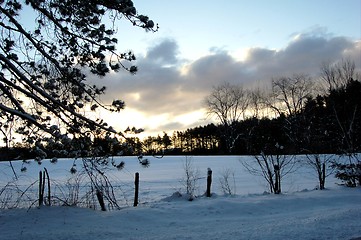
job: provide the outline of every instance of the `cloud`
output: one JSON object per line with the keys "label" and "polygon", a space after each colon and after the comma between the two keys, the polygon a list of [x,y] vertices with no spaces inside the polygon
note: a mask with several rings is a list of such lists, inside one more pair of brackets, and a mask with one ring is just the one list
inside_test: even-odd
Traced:
{"label": "cloud", "polygon": [[131,108],[142,112],[147,115],[162,114],[162,113],[177,114],[183,111],[187,111],[192,108],[184,99],[187,93],[182,88],[182,84],[184,79],[180,71],[179,66],[181,61],[178,57],[178,44],[173,40],[166,39],[149,49],[146,55],[138,57],[137,64],[139,70],[136,75],[131,75],[125,71],[109,74],[106,78],[100,79],[101,84],[107,86],[107,95],[103,96],[103,101],[110,101],[113,99],[121,99],[125,101],[127,106]]}
{"label": "cloud", "polygon": [[[344,37],[332,37],[320,34],[312,34],[308,33],[295,35],[288,45],[281,49],[254,48],[248,49],[246,58],[241,61],[237,60],[230,52],[217,48],[208,55],[195,60],[186,62],[180,58],[178,43],[172,39],[164,39],[157,44],[148,49],[147,53],[143,56],[138,57],[137,64],[139,71],[135,76],[125,72],[113,73],[100,80],[108,89],[103,101],[110,101],[114,99],[123,99],[129,108],[141,112],[147,117],[156,115],[167,114],[168,118],[167,122],[156,123],[161,131],[184,126],[180,121],[172,120],[179,116],[202,109],[203,105],[203,100],[209,93],[213,87],[227,81],[231,83],[241,83],[246,87],[269,84],[272,77],[292,75],[296,73],[305,73],[315,77],[319,74],[321,63],[329,61],[338,61],[344,58],[354,59],[359,72],[361,63],[361,40],[353,41]],[[201,123],[200,119],[195,118],[193,122]]]}
{"label": "cloud", "polygon": [[242,81],[243,78],[244,80],[243,65],[241,62],[237,62],[228,52],[222,51],[223,52],[218,52],[208,56],[203,57],[195,61],[188,66],[188,70],[184,77],[189,80],[185,83],[185,88],[195,91],[204,93],[208,93],[210,89],[214,86],[218,85],[222,82],[233,82],[231,83]]}
{"label": "cloud", "polygon": [[178,51],[178,46],[175,40],[169,39],[165,39],[159,44],[149,49],[146,56],[146,60],[156,62],[159,64],[163,64],[167,65],[174,64],[178,62],[177,56],[179,52]]}
{"label": "cloud", "polygon": [[337,37],[329,38],[318,36],[311,36],[308,34],[301,34],[292,40],[285,48],[277,50],[258,48],[250,49],[246,58],[243,63],[246,68],[250,69],[254,77],[262,82],[268,81],[273,77],[291,75],[297,73],[304,73],[315,77],[319,74],[321,63],[331,61],[339,61],[345,58],[350,58],[357,63],[355,52],[356,53],[361,51],[356,49],[359,43],[343,37]]}
{"label": "cloud", "polygon": [[171,122],[159,125],[158,127],[157,125],[155,129],[152,129],[156,132],[160,132],[162,131],[166,132],[173,131],[178,129],[180,130],[184,128],[184,124],[181,123],[177,121],[173,122]]}

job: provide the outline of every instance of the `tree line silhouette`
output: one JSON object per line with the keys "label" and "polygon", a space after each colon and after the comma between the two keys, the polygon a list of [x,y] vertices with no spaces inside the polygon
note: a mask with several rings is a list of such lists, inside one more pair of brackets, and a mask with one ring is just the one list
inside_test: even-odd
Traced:
{"label": "tree line silhouette", "polygon": [[[252,117],[232,122],[229,127],[224,124],[210,124],[188,129],[184,131],[176,131],[170,136],[166,133],[156,136],[150,136],[141,141],[138,137],[130,137],[123,141],[109,135],[99,136],[93,139],[84,137],[71,139],[66,143],[49,142],[43,145],[32,146],[18,143],[12,148],[1,148],[0,153],[4,160],[15,159],[28,159],[62,157],[83,157],[88,154],[90,149],[99,149],[95,152],[100,156],[111,155],[212,155],[220,154],[225,155],[231,154],[238,155],[255,155],[264,152],[268,154],[296,154],[340,154],[361,152],[361,81],[351,79],[345,86],[333,89],[327,94],[308,97],[300,111],[291,115],[281,114],[277,117]],[[237,136],[234,140],[234,146],[231,150],[228,143],[230,137],[226,134],[232,129],[232,135]]]}
{"label": "tree line silhouette", "polygon": [[[254,155],[263,152],[276,155],[280,150],[284,154],[308,154],[312,153],[323,154],[329,153],[340,154],[360,152],[361,140],[361,83],[357,80],[350,79],[346,86],[333,89],[327,94],[307,98],[302,108],[296,113],[287,115],[282,113],[276,118],[264,117],[260,118],[252,117],[232,122],[229,127],[224,124],[210,124],[188,129],[184,131],[175,131],[171,137],[165,133],[161,136],[149,137],[142,142],[146,154],[193,154],[197,155],[220,154]],[[229,150],[227,142],[230,137],[227,133],[227,128],[232,130],[232,135],[236,136],[233,148]]]}

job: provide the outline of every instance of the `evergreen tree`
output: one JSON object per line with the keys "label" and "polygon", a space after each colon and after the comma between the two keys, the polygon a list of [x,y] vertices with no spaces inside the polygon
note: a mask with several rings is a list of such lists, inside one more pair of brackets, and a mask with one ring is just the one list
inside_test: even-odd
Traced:
{"label": "evergreen tree", "polygon": [[[119,111],[125,107],[124,101],[115,99],[109,106],[100,101],[99,96],[105,93],[105,87],[93,85],[88,82],[86,72],[99,76],[104,76],[109,72],[123,69],[132,73],[137,72],[137,67],[126,63],[136,59],[132,52],[119,53],[116,49],[117,40],[114,36],[116,32],[115,22],[120,18],[126,19],[133,25],[155,32],[157,28],[147,16],[138,14],[131,0],[121,1],[76,1],[72,0],[56,1],[45,0],[41,1],[33,0],[20,1],[14,0],[0,1],[0,66],[0,126],[1,132],[7,144],[12,141],[11,136],[15,133],[21,135],[24,141],[33,144],[52,139],[62,144],[65,138],[97,135],[102,131],[123,135],[106,124],[102,119],[92,119],[83,114],[84,110],[95,111],[98,107],[113,111]],[[25,15],[34,19],[34,25],[28,24],[29,19]],[[112,24],[105,25],[105,20],[107,16]]]}

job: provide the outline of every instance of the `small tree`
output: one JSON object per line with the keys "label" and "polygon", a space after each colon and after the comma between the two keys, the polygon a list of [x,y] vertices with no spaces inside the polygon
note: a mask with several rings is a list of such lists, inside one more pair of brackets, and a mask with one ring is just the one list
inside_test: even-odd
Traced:
{"label": "small tree", "polygon": [[264,178],[268,184],[270,192],[276,194],[281,194],[281,184],[283,177],[290,173],[294,171],[296,163],[294,156],[280,155],[284,147],[276,143],[275,148],[276,148],[274,152],[263,152],[259,155],[254,155],[255,162],[251,163],[241,162],[248,172],[252,174],[260,176]]}
{"label": "small tree", "polygon": [[182,180],[181,181],[182,185],[185,187],[186,193],[188,197],[188,200],[191,201],[194,199],[196,190],[197,190],[199,177],[199,170],[194,168],[193,163],[191,158],[187,157],[186,157],[185,161],[183,164],[184,176]]}
{"label": "small tree", "polygon": [[223,170],[222,174],[221,172],[221,176],[219,179],[220,185],[222,190],[224,194],[232,195],[236,194],[236,187],[235,176],[235,172],[232,170],[228,168],[228,169]]}
{"label": "small tree", "polygon": [[350,154],[345,157],[349,159],[348,160],[347,162],[341,163],[333,162],[332,168],[333,167],[334,168],[336,172],[335,176],[344,182],[346,186],[351,187],[361,186],[361,161],[359,158],[358,154]]}
{"label": "small tree", "polygon": [[332,161],[333,163],[333,156],[331,155],[323,155],[315,153],[313,154],[308,154],[306,155],[307,159],[307,164],[313,168],[316,171],[318,179],[319,185],[319,189],[324,191],[325,187],[326,177],[330,176],[333,172],[331,166]]}

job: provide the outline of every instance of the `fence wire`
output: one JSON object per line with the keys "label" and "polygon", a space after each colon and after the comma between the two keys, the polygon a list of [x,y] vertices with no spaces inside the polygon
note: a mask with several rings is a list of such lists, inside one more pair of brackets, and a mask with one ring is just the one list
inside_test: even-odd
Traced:
{"label": "fence wire", "polygon": [[[50,180],[50,200],[47,194],[48,190],[47,186],[45,187],[44,202],[45,205],[58,206],[75,206],[95,209],[99,209],[99,205],[95,195],[94,187],[84,179],[76,177],[66,181],[54,180]],[[39,200],[39,181],[37,180],[28,184],[20,183],[16,179],[4,185],[0,186],[0,209],[27,208],[38,206]],[[131,195],[134,195],[134,186],[128,183],[122,183],[112,186],[116,200],[119,206],[129,206],[133,199]],[[108,208],[109,209],[113,208],[109,203]]]}

